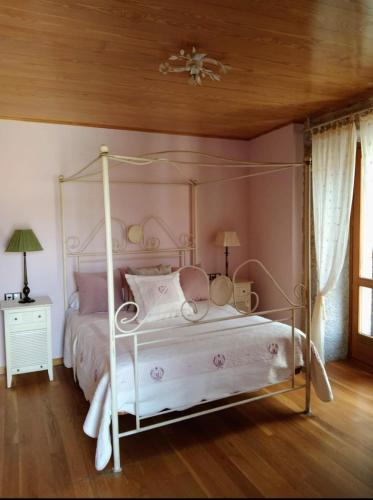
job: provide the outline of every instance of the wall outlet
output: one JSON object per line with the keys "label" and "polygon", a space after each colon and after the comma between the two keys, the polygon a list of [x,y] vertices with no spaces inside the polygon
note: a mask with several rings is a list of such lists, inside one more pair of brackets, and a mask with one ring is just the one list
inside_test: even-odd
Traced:
{"label": "wall outlet", "polygon": [[5,293],[4,295],[4,299],[5,301],[12,300],[18,300],[22,299],[22,292],[13,292],[11,293]]}

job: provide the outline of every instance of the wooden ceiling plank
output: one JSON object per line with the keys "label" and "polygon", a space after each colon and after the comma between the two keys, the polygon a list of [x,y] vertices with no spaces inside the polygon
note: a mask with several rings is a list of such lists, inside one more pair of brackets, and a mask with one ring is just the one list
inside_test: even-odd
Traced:
{"label": "wooden ceiling plank", "polygon": [[[176,132],[187,131],[192,134],[204,133],[219,136],[247,138],[286,122],[303,121],[308,114],[314,114],[351,98],[371,92],[373,69],[373,13],[366,2],[348,2],[344,0],[234,0],[191,0],[187,3],[181,0],[125,0],[63,0],[3,0],[0,7],[0,30],[2,34],[0,49],[0,84],[2,88],[2,116],[22,116],[29,119],[111,125],[115,127],[148,127],[161,131],[168,130],[172,121]],[[205,82],[201,88],[191,88],[186,84],[187,75],[161,75],[158,71],[158,64],[179,48],[195,43],[209,54],[232,65],[233,69],[219,82]]]}

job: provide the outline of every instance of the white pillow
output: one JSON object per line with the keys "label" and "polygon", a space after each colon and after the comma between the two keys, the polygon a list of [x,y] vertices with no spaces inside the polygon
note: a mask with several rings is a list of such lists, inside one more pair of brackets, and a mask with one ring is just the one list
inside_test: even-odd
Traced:
{"label": "white pillow", "polygon": [[74,291],[70,296],[68,303],[69,308],[70,308],[74,310],[79,310],[79,293],[78,291]]}
{"label": "white pillow", "polygon": [[[159,276],[146,276],[125,274],[125,277],[132,291],[135,301],[139,307],[138,320],[152,321],[180,316],[182,304],[185,302],[185,297],[182,289],[180,285],[180,274],[178,271],[173,273]],[[183,314],[188,315],[193,314],[193,310],[189,304],[185,304],[183,308]]]}

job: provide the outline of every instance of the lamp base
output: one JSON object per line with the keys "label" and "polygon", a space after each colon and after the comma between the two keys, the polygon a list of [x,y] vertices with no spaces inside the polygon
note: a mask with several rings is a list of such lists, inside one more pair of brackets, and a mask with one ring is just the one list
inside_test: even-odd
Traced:
{"label": "lamp base", "polygon": [[23,292],[23,297],[20,301],[19,299],[19,303],[30,303],[35,302],[35,300],[29,297],[30,289],[28,286],[27,277],[27,272],[26,263],[25,265],[25,278]]}
{"label": "lamp base", "polygon": [[225,249],[225,274],[228,278],[228,257],[229,253],[228,246],[226,246]]}
{"label": "lamp base", "polygon": [[35,302],[35,300],[31,298],[27,297],[24,298],[18,301],[20,303],[30,303]]}

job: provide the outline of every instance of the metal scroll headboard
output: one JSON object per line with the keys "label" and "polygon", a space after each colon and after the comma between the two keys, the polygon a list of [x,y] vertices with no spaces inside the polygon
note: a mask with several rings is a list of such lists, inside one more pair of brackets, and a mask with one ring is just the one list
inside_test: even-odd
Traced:
{"label": "metal scroll headboard", "polygon": [[[113,248],[113,259],[125,261],[138,259],[149,260],[169,258],[177,260],[178,266],[184,266],[192,262],[192,254],[195,248],[192,235],[184,232],[177,235],[161,217],[150,214],[137,224],[128,225],[119,218],[112,217],[113,236],[112,240]],[[80,271],[83,264],[106,262],[106,252],[104,248],[100,248],[100,235],[104,244],[105,220],[101,219],[87,235],[84,239],[74,235],[65,237],[65,255],[66,259],[65,266],[66,272],[72,274],[66,281],[65,299],[67,304],[68,295],[74,290],[69,290],[68,282],[73,283],[72,275],[73,271]]]}

